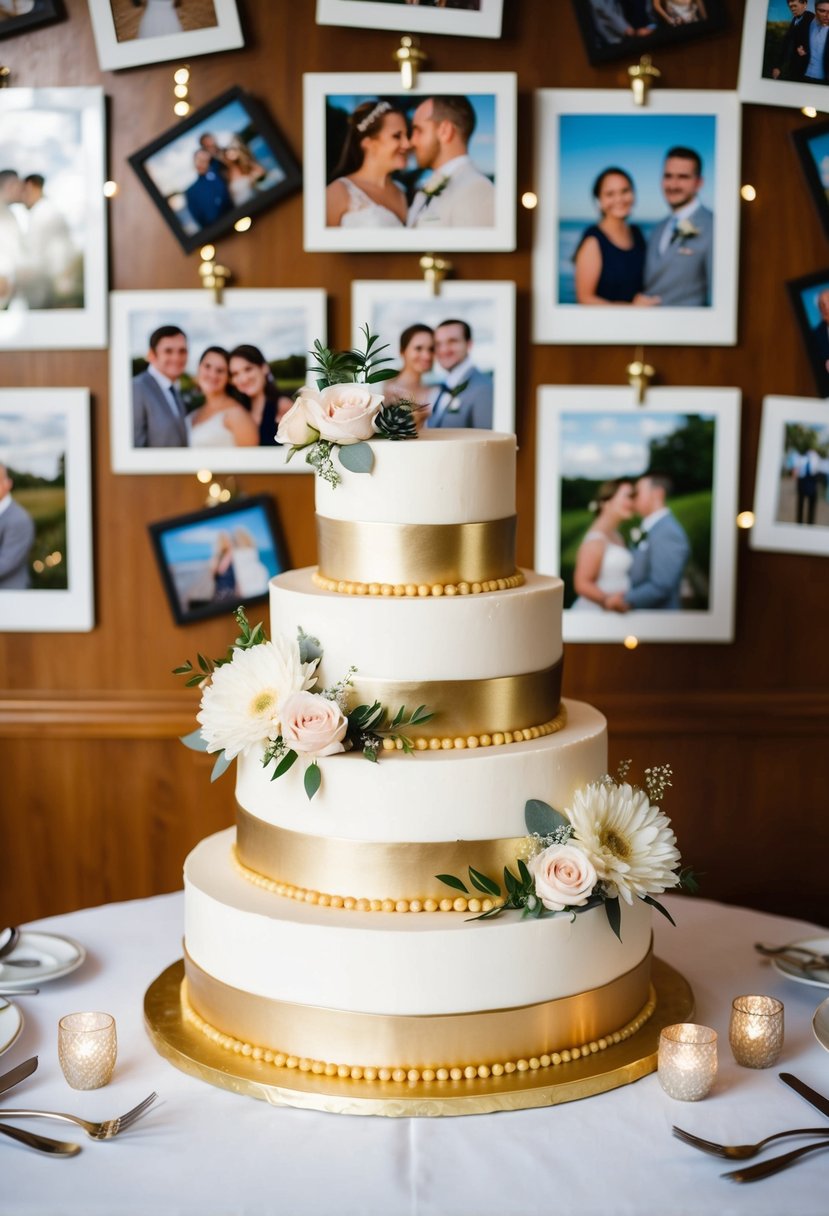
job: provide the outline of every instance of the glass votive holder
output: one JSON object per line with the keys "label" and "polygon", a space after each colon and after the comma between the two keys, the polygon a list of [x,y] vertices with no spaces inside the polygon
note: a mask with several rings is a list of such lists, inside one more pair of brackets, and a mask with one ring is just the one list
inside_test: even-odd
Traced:
{"label": "glass votive holder", "polygon": [[733,1000],[729,1029],[729,1041],[734,1058],[739,1065],[751,1068],[768,1068],[777,1061],[782,1051],[784,1032],[784,1006],[777,998],[761,995],[744,995]]}
{"label": "glass votive holder", "polygon": [[83,1090],[99,1088],[109,1083],[115,1066],[117,1047],[115,1019],[109,1014],[100,1012],[80,1012],[64,1016],[59,1022],[58,1041],[58,1051],[59,1061],[66,1080],[73,1089]]}
{"label": "glass votive holder", "polygon": [[686,1101],[694,1101],[704,1098],[712,1087],[717,1075],[717,1033],[709,1027],[687,1023],[666,1026],[661,1032],[658,1049],[658,1078],[665,1092],[675,1099]]}

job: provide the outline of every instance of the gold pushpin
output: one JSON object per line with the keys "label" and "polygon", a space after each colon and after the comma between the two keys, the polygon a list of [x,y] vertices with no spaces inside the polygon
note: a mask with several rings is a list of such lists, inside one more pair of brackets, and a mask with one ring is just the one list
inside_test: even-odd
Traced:
{"label": "gold pushpin", "polygon": [[419,40],[411,35],[404,35],[401,39],[400,47],[396,50],[392,56],[399,68],[401,75],[401,82],[404,90],[410,90],[416,87],[418,72],[421,64],[427,60],[427,56],[419,48]]}
{"label": "gold pushpin", "polygon": [[642,347],[636,348],[634,361],[627,365],[626,370],[629,384],[636,390],[636,401],[639,406],[644,405],[646,392],[655,375],[655,370],[653,366],[644,362],[644,352]]}
{"label": "gold pushpin", "polygon": [[661,78],[661,72],[653,65],[651,56],[646,54],[641,57],[638,65],[634,65],[628,68],[628,74],[631,79],[631,86],[633,94],[634,103],[639,106],[646,105],[650,88],[655,81]]}
{"label": "gold pushpin", "polygon": [[5,87],[9,84],[11,71],[7,66],[0,66],[0,88]]}
{"label": "gold pushpin", "polygon": [[213,291],[216,303],[221,305],[223,298],[223,291],[227,282],[231,277],[231,272],[229,268],[218,264],[215,260],[215,247],[211,245],[205,245],[200,251],[201,261],[199,272],[203,287]]}
{"label": "gold pushpin", "polygon": [[439,295],[441,282],[453,268],[452,263],[429,252],[420,258],[419,265],[424,274],[425,281],[430,284],[434,295]]}

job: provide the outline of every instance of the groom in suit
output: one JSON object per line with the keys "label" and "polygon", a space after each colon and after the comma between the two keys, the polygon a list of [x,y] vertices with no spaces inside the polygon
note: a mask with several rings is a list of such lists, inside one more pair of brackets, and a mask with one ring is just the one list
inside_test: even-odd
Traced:
{"label": "groom in suit", "polygon": [[692,149],[676,145],[667,152],[663,166],[662,183],[663,195],[671,210],[670,216],[655,228],[648,238],[644,276],[644,294],[657,297],[662,306],[709,306],[711,302],[713,239],[714,218],[712,212],[700,202],[698,195],[703,185],[701,157]]}
{"label": "groom in suit", "polygon": [[150,337],[148,359],[149,367],[132,380],[133,424],[133,443],[136,448],[157,447],[185,447],[188,443],[184,408],[176,382],[186,368],[188,353],[187,338],[181,329],[172,325],[166,325],[155,330]]}
{"label": "groom in suit", "polygon": [[29,566],[29,554],[35,538],[35,528],[30,514],[11,497],[13,483],[4,464],[0,464],[0,590],[28,589],[30,585]]}
{"label": "groom in suit", "polygon": [[476,428],[491,429],[493,424],[493,381],[491,373],[483,373],[473,363],[471,354],[472,342],[472,329],[465,321],[450,319],[439,324],[434,331],[435,354],[443,379],[426,423],[428,428]]}
{"label": "groom in suit", "polygon": [[492,227],[495,222],[495,189],[493,183],[475,165],[468,154],[468,145],[476,124],[475,112],[467,97],[459,95],[427,97],[415,110],[412,121],[411,145],[419,166],[433,171],[417,191],[409,209],[407,226],[421,229],[456,227]]}
{"label": "groom in suit", "polygon": [[666,504],[672,489],[671,479],[663,474],[652,472],[641,476],[636,482],[634,503],[636,511],[642,518],[642,538],[634,552],[630,573],[631,587],[624,593],[608,597],[604,606],[610,610],[624,612],[631,609],[677,610],[681,608],[680,591],[682,578],[690,552],[688,536]]}

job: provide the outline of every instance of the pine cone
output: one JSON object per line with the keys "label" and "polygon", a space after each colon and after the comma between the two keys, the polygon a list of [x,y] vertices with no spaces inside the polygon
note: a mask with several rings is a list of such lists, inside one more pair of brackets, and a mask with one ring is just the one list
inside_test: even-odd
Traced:
{"label": "pine cone", "polygon": [[376,429],[379,434],[389,439],[396,440],[415,438],[417,431],[411,404],[406,402],[399,402],[382,407],[376,419]]}

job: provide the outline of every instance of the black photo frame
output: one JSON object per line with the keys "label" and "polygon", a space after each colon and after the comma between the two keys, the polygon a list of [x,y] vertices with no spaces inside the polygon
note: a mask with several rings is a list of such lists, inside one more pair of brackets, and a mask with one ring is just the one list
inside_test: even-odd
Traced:
{"label": "black photo frame", "polygon": [[10,37],[27,30],[54,22],[64,17],[65,11],[61,0],[35,0],[33,7],[28,12],[17,15],[7,15],[0,19],[0,39]]}
{"label": "black photo frame", "polygon": [[[614,15],[609,19],[615,24],[615,9],[622,15],[622,0],[572,0],[576,16],[589,62],[594,65],[622,58],[638,57],[654,48],[684,43],[692,39],[726,28],[728,20],[725,0],[701,0],[706,16],[687,23],[671,24],[655,10],[653,0],[639,0],[646,19],[646,25],[640,28],[654,27],[649,34],[628,36],[620,34],[618,40],[610,25],[606,26],[607,34],[603,37],[600,26],[594,18],[594,5],[597,17],[605,9]],[[658,0],[666,13],[671,0]]]}
{"label": "black photo frame", "polygon": [[829,174],[825,183],[822,178],[820,167],[820,157],[829,157],[829,119],[800,128],[792,132],[792,139],[803,169],[807,184],[825,232],[829,236]]}
{"label": "black photo frame", "polygon": [[[183,249],[189,253],[230,230],[240,219],[258,213],[300,188],[302,181],[300,166],[264,106],[239,86],[224,92],[129,157],[129,162]],[[233,181],[229,175],[231,170],[224,160],[235,139],[241,142],[245,154],[253,157],[255,168]],[[213,133],[208,130],[212,123],[230,140],[223,148],[214,135],[215,155],[201,142]],[[201,154],[205,172],[197,172],[194,164],[197,153]],[[202,177],[207,189],[194,193],[193,188]],[[204,155],[211,157],[205,165]]]}
{"label": "black photo frame", "polygon": [[818,395],[825,398],[829,396],[829,267],[822,270],[788,281],[786,285],[804,341],[809,362],[816,382]]}
{"label": "black photo frame", "polygon": [[274,501],[267,494],[237,498],[224,504],[149,524],[148,529],[165,592],[176,624],[182,625],[233,612],[240,605],[250,605],[267,599],[269,579],[288,568],[286,551]]}

